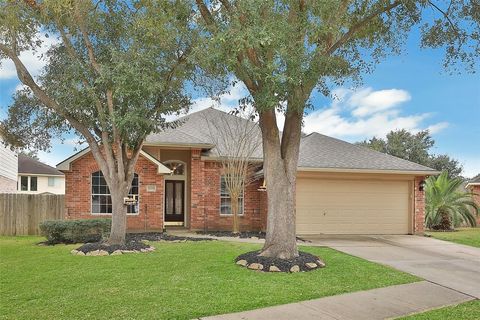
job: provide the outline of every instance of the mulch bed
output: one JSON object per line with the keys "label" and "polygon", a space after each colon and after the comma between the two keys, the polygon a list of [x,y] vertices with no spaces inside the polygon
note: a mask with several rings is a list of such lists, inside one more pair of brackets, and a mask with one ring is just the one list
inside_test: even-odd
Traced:
{"label": "mulch bed", "polygon": [[83,245],[75,250],[80,251],[86,254],[93,251],[102,250],[108,252],[109,255],[116,251],[139,251],[151,248],[151,246],[142,242],[132,241],[126,241],[125,245],[109,245],[105,242],[87,243]]}
{"label": "mulch bed", "polygon": [[175,242],[186,241],[208,241],[215,240],[210,238],[190,237],[179,236],[169,235],[167,233],[157,232],[148,232],[144,233],[128,233],[125,238],[129,241],[142,241],[146,240],[151,241],[171,241]]}
{"label": "mulch bed", "polygon": [[303,252],[300,251],[298,257],[291,260],[286,260],[282,259],[259,256],[260,251],[252,251],[238,256],[235,260],[236,264],[251,269],[266,272],[296,272],[311,271],[320,268],[325,267],[325,263],[318,257],[309,253]]}
{"label": "mulch bed", "polygon": [[95,256],[118,255],[129,253],[151,252],[156,249],[143,241],[168,241],[175,242],[198,241],[209,241],[214,239],[206,238],[187,237],[170,235],[160,232],[148,232],[146,233],[130,233],[126,234],[126,240],[124,245],[110,245],[103,241],[91,243],[86,243],[78,248],[71,251],[72,254],[77,255],[91,255]]}
{"label": "mulch bed", "polygon": [[[197,231],[197,234],[207,235],[219,237],[238,237],[243,239],[252,238],[265,239],[267,233],[263,232],[244,232],[236,233],[236,234],[230,231]],[[297,237],[295,238],[299,241],[307,242],[311,242],[310,241]]]}

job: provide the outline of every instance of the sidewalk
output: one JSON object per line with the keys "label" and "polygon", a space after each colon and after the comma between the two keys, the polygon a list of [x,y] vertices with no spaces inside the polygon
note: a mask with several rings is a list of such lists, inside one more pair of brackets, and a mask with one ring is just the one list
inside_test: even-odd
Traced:
{"label": "sidewalk", "polygon": [[425,281],[419,282],[339,295],[295,303],[230,314],[201,318],[203,320],[232,320],[236,319],[261,320],[273,319],[278,320],[305,319],[344,320],[348,319],[365,320],[386,319],[399,317],[427,310],[460,303],[474,299],[472,297],[444,287]]}

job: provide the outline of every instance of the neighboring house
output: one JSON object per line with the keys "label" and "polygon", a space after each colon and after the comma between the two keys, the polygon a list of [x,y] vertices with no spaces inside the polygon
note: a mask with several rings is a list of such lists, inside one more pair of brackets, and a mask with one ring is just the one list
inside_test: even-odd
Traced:
{"label": "neighboring house", "polygon": [[20,154],[18,157],[18,175],[17,192],[20,193],[39,194],[43,193],[60,194],[65,194],[65,177],[63,173],[56,169],[41,162],[27,156]]}
{"label": "neighboring house", "polygon": [[0,136],[0,193],[15,193],[17,188],[17,183],[18,163],[17,156],[16,152],[12,150],[8,147],[4,145],[2,140]]}
{"label": "neighboring house", "polygon": [[[480,174],[476,175],[473,179],[469,180],[465,187],[466,189],[474,194],[473,197],[475,202],[480,208]],[[477,218],[477,225],[479,225],[480,227],[480,216],[478,217]]]}
{"label": "neighboring house", "polygon": [[[423,184],[426,176],[439,173],[430,168],[366,148],[355,145],[317,133],[313,133],[302,137],[299,156],[296,207],[296,225],[298,234],[399,234],[422,233],[424,222],[424,199]],[[195,230],[231,230],[230,200],[222,182],[221,165],[211,138],[216,126],[211,124],[218,119],[221,111],[210,108],[182,118],[178,127],[147,137],[136,167],[131,194],[140,196],[138,204],[128,208],[127,222],[129,230],[160,230],[166,226],[176,225]],[[108,216],[111,212],[111,201],[106,183],[88,147],[58,164],[57,168],[66,174],[66,218],[72,219]],[[241,210],[240,225],[242,230],[265,230],[267,209],[266,192],[262,192],[263,178],[259,170],[259,180],[246,188],[241,199]],[[261,164],[263,153],[259,150],[255,160]],[[267,181],[266,188],[272,183],[276,181]],[[259,129],[257,139],[261,138]],[[238,121],[232,115],[232,121]]]}

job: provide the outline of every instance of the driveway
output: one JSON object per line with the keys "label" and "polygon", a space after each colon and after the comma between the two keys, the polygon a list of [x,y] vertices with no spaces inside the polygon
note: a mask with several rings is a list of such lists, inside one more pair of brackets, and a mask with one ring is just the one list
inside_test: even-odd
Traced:
{"label": "driveway", "polygon": [[442,286],[476,298],[480,300],[480,249],[472,247],[420,236],[397,235],[367,236],[347,236],[319,235],[317,236],[302,236],[302,238],[312,241],[309,245],[318,246],[327,246],[342,252],[378,263],[390,266],[396,269],[410,273]]}

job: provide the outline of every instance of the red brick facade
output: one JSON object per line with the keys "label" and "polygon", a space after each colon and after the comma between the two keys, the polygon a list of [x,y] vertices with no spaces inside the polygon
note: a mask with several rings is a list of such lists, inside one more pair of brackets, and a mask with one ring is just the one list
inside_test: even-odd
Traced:
{"label": "red brick facade", "polygon": [[[193,230],[230,230],[232,225],[232,216],[220,215],[220,184],[221,168],[218,162],[206,162],[201,159],[201,149],[194,149],[190,151],[191,159],[189,180],[190,188],[186,188],[185,192],[190,189],[190,202],[185,205],[190,205],[190,211],[186,219],[186,226]],[[164,188],[164,180],[169,178],[157,173],[157,165],[140,155],[135,171],[139,176],[139,214],[127,216],[127,229],[134,231],[145,231],[162,230],[164,226],[163,220]],[[110,215],[91,214],[91,174],[99,170],[98,166],[90,153],[71,163],[71,170],[65,172],[66,182],[66,219],[81,219],[110,217]],[[259,181],[247,187],[244,200],[245,212],[240,218],[240,226],[242,230],[264,230],[266,223],[266,203],[266,193],[257,190],[260,185]],[[147,191],[147,186],[155,186],[156,191]]]}
{"label": "red brick facade", "polygon": [[[135,215],[127,215],[127,227],[132,230],[161,230],[163,226],[163,176],[157,173],[157,165],[140,155],[135,171],[139,177],[139,213]],[[91,174],[99,170],[98,166],[95,161],[91,153],[89,153],[76,161],[72,162],[70,171],[65,172],[66,186],[65,200],[66,206],[66,219],[104,218],[111,215],[91,214]],[[154,192],[147,192],[147,185],[155,185],[156,189]]]}
{"label": "red brick facade", "polygon": [[424,234],[425,210],[425,192],[420,190],[421,189],[420,184],[425,181],[426,177],[420,176],[415,178],[414,185],[414,220],[413,225],[414,223],[414,234]]}
{"label": "red brick facade", "polygon": [[[480,207],[480,185],[472,185],[470,186],[469,187],[469,191],[473,193],[474,193],[473,198],[476,204]],[[477,217],[477,226],[480,226],[480,215],[478,216]]]}
{"label": "red brick facade", "polygon": [[[202,160],[200,149],[178,150],[173,155],[172,150],[164,150],[157,147],[151,147],[150,154],[163,161],[182,156],[184,160],[189,160],[185,188],[186,196],[185,227],[194,230],[230,230],[232,226],[232,216],[220,214],[220,188],[221,166],[218,162]],[[144,231],[155,231],[164,229],[164,182],[170,176],[157,173],[157,164],[140,155],[135,171],[139,176],[139,214],[127,216],[127,226],[129,230]],[[110,215],[91,215],[91,174],[99,170],[92,154],[86,154],[71,163],[71,171],[65,171],[66,185],[66,219],[76,219],[108,217]],[[248,186],[244,194],[244,214],[239,217],[239,223],[241,230],[265,230],[266,226],[267,206],[267,192],[257,191],[263,180],[259,180]],[[425,197],[424,192],[420,190],[420,183],[426,177],[418,176],[414,180],[413,201],[413,230],[417,235],[424,232],[424,217]]]}

